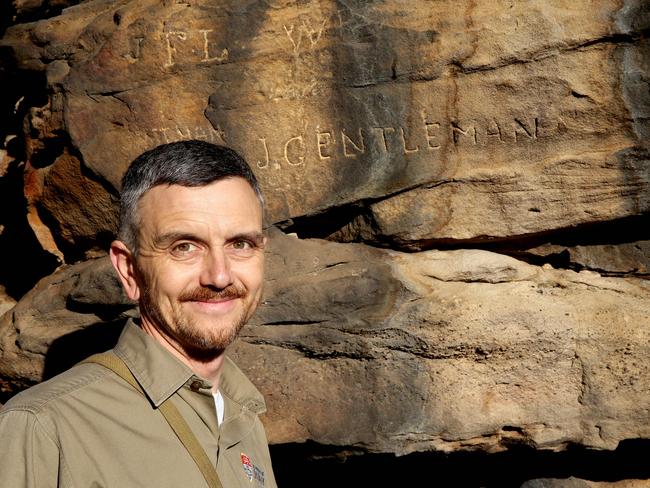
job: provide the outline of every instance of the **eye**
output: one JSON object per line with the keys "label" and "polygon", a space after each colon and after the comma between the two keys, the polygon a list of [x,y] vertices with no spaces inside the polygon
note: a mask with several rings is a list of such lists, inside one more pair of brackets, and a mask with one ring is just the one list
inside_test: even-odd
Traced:
{"label": "eye", "polygon": [[252,233],[248,234],[235,235],[226,243],[225,248],[234,258],[248,258],[257,254],[264,246],[264,238],[257,235],[257,234]]}
{"label": "eye", "polygon": [[227,247],[230,251],[234,257],[248,258],[254,255],[259,246],[256,242],[250,239],[246,239],[240,238],[241,239],[236,239],[229,243]]}
{"label": "eye", "polygon": [[181,242],[174,245],[171,250],[171,254],[177,257],[185,257],[189,255],[198,249],[196,245],[190,242]]}
{"label": "eye", "polygon": [[248,241],[244,240],[237,240],[232,243],[232,247],[233,249],[245,251],[246,250],[251,250],[253,247],[252,243]]}

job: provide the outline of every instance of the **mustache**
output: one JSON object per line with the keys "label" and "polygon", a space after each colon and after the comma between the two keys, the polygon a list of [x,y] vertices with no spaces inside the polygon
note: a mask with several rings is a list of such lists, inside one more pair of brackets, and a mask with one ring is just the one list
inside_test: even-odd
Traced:
{"label": "mustache", "polygon": [[246,296],[246,293],[244,289],[233,285],[231,285],[223,289],[219,290],[203,287],[198,288],[182,293],[178,298],[179,302],[194,301],[201,301],[224,300],[242,298]]}

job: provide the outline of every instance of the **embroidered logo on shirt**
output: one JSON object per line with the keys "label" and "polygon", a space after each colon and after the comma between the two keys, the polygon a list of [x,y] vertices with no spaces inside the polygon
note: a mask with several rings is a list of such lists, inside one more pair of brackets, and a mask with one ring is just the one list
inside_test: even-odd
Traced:
{"label": "embroidered logo on shirt", "polygon": [[255,478],[256,484],[260,488],[264,486],[264,471],[257,466],[253,465],[249,457],[245,453],[240,453],[243,469],[246,475],[251,483]]}
{"label": "embroidered logo on shirt", "polygon": [[242,453],[240,455],[244,471],[250,482],[251,481],[252,482],[254,474],[254,469],[249,457],[246,454]]}
{"label": "embroidered logo on shirt", "polygon": [[253,466],[254,470],[254,478],[256,479],[258,487],[262,488],[264,485],[264,472],[256,466]]}

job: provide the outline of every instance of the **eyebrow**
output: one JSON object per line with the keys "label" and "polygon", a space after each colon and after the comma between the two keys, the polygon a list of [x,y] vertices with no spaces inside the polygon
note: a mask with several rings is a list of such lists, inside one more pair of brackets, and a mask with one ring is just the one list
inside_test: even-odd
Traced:
{"label": "eyebrow", "polygon": [[202,242],[203,240],[196,235],[188,232],[171,231],[157,236],[154,240],[154,244],[158,247],[164,247],[175,242],[179,240],[185,240]]}

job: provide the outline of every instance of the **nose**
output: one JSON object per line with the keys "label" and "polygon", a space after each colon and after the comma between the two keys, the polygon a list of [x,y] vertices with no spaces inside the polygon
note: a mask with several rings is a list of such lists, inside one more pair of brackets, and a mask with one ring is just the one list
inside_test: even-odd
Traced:
{"label": "nose", "polygon": [[201,285],[203,286],[221,289],[225,288],[233,283],[230,263],[229,259],[222,246],[217,246],[208,254],[204,260],[200,278]]}

